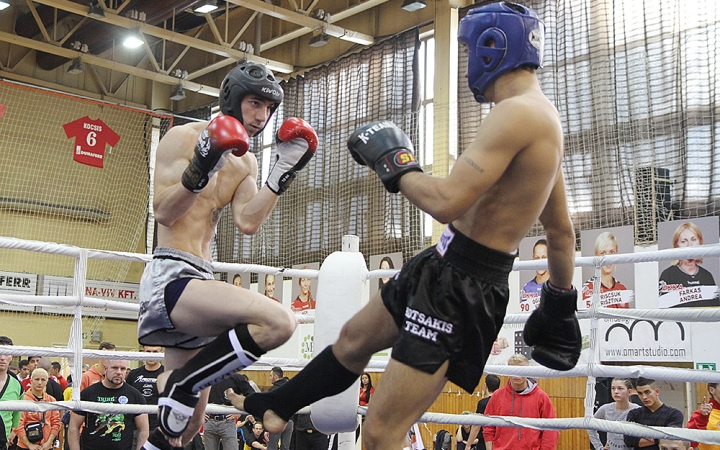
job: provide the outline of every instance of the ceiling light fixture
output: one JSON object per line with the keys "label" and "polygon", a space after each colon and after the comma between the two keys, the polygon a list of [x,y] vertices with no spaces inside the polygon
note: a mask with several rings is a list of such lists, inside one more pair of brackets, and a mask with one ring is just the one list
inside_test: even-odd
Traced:
{"label": "ceiling light fixture", "polygon": [[0,10],[3,10],[9,7],[10,5],[9,3],[4,1],[0,1]]}
{"label": "ceiling light fixture", "polygon": [[330,40],[330,36],[326,33],[324,28],[319,32],[321,33],[316,34],[310,39],[309,46],[312,47],[320,47],[324,46],[328,44]]}
{"label": "ceiling light fixture", "polygon": [[94,0],[89,6],[88,14],[89,16],[100,17],[105,17],[105,16],[104,10],[97,0]]}
{"label": "ceiling light fixture", "polygon": [[404,0],[403,4],[400,8],[406,11],[413,12],[426,7],[427,6],[426,1],[427,0]]}
{"label": "ceiling light fixture", "polygon": [[79,74],[85,71],[84,64],[83,64],[80,58],[75,58],[70,66],[67,71],[68,74]]}
{"label": "ceiling light fixture", "polygon": [[181,84],[179,84],[174,87],[173,88],[170,96],[169,99],[172,100],[178,101],[186,98],[186,95],[183,89]]}
{"label": "ceiling light fixture", "polygon": [[138,30],[134,30],[128,34],[123,42],[123,45],[128,48],[133,49],[140,47],[144,42]]}
{"label": "ceiling light fixture", "polygon": [[204,14],[212,12],[218,9],[217,2],[216,0],[205,0],[199,2],[193,10],[196,13],[200,14]]}

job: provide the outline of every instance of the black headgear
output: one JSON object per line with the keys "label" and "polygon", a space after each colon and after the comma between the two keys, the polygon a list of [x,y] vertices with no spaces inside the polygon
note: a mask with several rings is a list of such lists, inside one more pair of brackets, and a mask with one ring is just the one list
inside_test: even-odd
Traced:
{"label": "black headgear", "polygon": [[243,63],[232,69],[226,76],[221,85],[219,103],[221,112],[226,115],[231,115],[243,123],[241,104],[244,97],[251,94],[275,103],[271,110],[270,118],[282,101],[284,96],[283,91],[272,72],[263,65],[251,63]]}

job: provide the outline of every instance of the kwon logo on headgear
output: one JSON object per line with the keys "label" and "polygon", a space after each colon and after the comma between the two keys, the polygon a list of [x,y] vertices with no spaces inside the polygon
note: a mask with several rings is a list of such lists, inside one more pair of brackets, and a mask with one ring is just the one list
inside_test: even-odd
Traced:
{"label": "kwon logo on headgear", "polygon": [[275,89],[266,87],[262,87],[261,90],[261,92],[269,94],[275,97],[279,96],[280,94],[280,92]]}

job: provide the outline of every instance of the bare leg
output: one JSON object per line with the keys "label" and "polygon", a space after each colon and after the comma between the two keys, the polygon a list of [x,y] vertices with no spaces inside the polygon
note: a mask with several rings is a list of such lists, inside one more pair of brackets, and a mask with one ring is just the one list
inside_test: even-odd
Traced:
{"label": "bare leg", "polygon": [[[342,391],[348,387],[355,378],[359,377],[374,353],[391,346],[397,338],[399,331],[392,317],[384,305],[378,293],[368,304],[343,326],[338,341],[331,347],[335,360],[334,367],[328,367],[326,355],[317,355],[318,359],[324,358],[322,363],[311,363],[290,381],[271,393],[255,394],[255,401],[262,399],[264,409],[262,413],[265,429],[273,433],[282,432],[288,419],[295,411],[318,400]],[[228,397],[236,408],[245,410],[245,397],[228,391]],[[338,383],[338,373],[342,374],[343,382]]]}
{"label": "bare leg", "polygon": [[428,374],[391,359],[383,374],[377,387],[367,414],[363,431],[363,445],[368,450],[393,450],[402,448],[406,433],[423,413],[430,407],[445,386],[447,380],[445,376],[448,365],[447,361],[433,374]]}
{"label": "bare leg", "polygon": [[[190,280],[184,289],[170,315],[172,322],[179,331],[195,336],[217,336],[215,340],[201,350],[188,354],[186,350],[177,355],[173,370],[167,370],[158,386],[162,394],[159,411],[160,427],[171,445],[179,446],[181,439],[190,439],[201,425],[208,394],[208,387],[226,376],[251,364],[265,352],[287,341],[295,329],[296,321],[290,310],[259,294],[221,282],[202,280]],[[205,391],[203,405],[198,404],[198,394]]]}

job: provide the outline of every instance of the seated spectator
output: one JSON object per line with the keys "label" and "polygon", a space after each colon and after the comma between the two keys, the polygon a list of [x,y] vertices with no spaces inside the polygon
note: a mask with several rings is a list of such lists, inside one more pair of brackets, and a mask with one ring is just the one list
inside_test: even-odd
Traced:
{"label": "seated spectator", "polygon": [[[720,431],[720,397],[720,389],[718,389],[718,383],[708,383],[707,387],[710,398],[704,397],[699,409],[694,412],[688,422],[687,427],[691,429],[708,430]],[[700,450],[720,449],[720,446],[714,445],[710,445],[693,442],[692,446]]]}
{"label": "seated spectator", "polygon": [[[630,402],[630,395],[633,385],[629,378],[614,378],[611,383],[611,392],[614,402],[602,405],[595,413],[594,418],[616,421],[625,421],[630,410],[640,408],[640,406]],[[628,450],[628,447],[624,445],[623,435],[614,433],[607,433],[607,440],[605,445],[602,444],[598,432],[594,430],[588,430],[589,435],[592,448],[596,450],[602,450],[606,448],[621,450]]]}
{"label": "seated spectator", "polygon": [[[48,450],[53,448],[55,440],[59,433],[61,425],[59,411],[36,412],[26,411],[21,414],[20,422],[18,426],[14,431],[18,438],[17,446],[22,449],[43,450]],[[46,386],[48,382],[49,376],[46,370],[42,368],[37,368],[32,372],[30,380],[30,387],[24,394],[23,400],[38,402],[56,402],[55,398],[46,393]],[[32,440],[28,437],[26,427],[33,423],[40,423],[42,426],[42,436],[37,440]]]}
{"label": "seated spectator", "polygon": [[252,433],[246,436],[245,437],[245,450],[267,450],[267,444],[263,425],[260,421],[256,421],[253,426]]}
{"label": "seated spectator", "polygon": [[[644,406],[636,409],[630,410],[627,415],[627,421],[650,426],[682,427],[684,419],[682,412],[665,404],[661,401],[659,396],[660,390],[656,385],[655,380],[641,377],[637,381],[636,390]],[[655,439],[634,437],[636,436],[624,435],[624,442],[626,446],[638,450],[659,450],[659,440]]]}
{"label": "seated spectator", "polygon": [[[472,443],[468,445],[471,428],[471,425],[460,425],[457,430],[456,435],[457,450],[476,450],[479,439],[475,438]],[[465,413],[462,414],[470,414],[469,412]]]}

